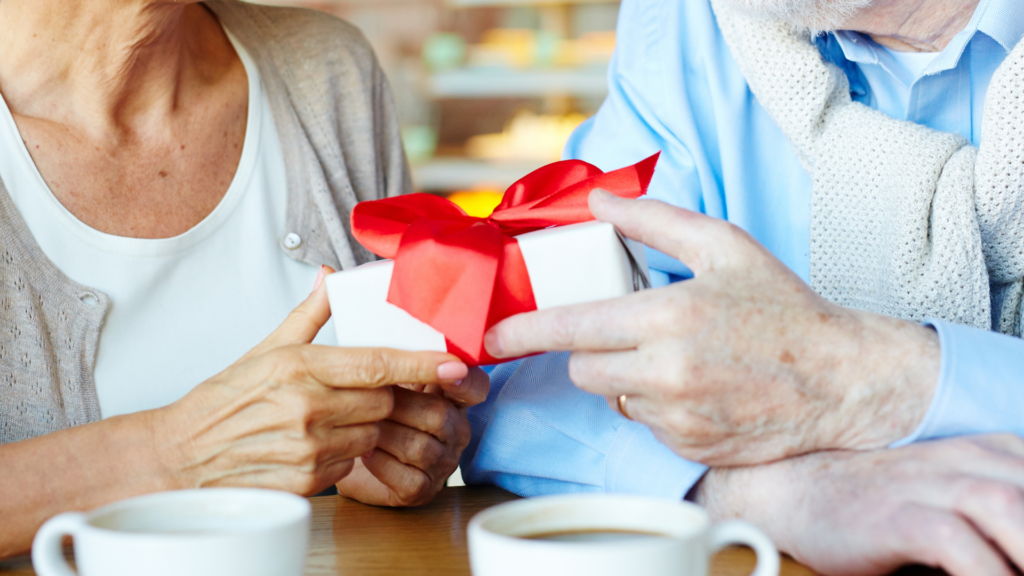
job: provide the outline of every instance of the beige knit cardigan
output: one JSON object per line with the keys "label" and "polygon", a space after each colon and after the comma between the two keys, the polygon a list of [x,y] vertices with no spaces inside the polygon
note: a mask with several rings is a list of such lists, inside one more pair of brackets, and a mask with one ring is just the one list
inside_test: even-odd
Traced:
{"label": "beige knit cardigan", "polygon": [[[311,264],[348,268],[372,259],[372,255],[355,242],[348,229],[348,213],[358,201],[406,193],[411,187],[389,88],[370,47],[357,29],[337,19],[315,11],[257,6],[230,0],[215,0],[205,3],[249,51],[257,65],[284,153],[288,187],[287,232],[298,234],[302,244],[292,250],[280,245],[291,258]],[[13,442],[100,419],[100,410],[92,376],[100,331],[110,300],[96,289],[72,283],[39,249],[0,181],[0,443]]]}
{"label": "beige knit cardigan", "polygon": [[838,67],[824,61],[806,29],[753,18],[729,8],[729,0],[712,0],[718,24],[754,95],[789,139],[813,183],[811,214],[810,276],[813,289],[838,304],[916,321],[933,317],[1021,336],[1024,258],[1024,43],[1017,46],[993,76],[986,99],[980,148],[975,148],[960,136],[893,119],[850,99],[848,79]]}

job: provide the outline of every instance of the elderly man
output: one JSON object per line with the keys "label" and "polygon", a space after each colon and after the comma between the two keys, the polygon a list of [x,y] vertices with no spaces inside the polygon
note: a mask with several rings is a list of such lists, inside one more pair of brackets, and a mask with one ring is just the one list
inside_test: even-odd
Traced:
{"label": "elderly man", "polygon": [[[663,150],[649,196],[661,201],[617,201],[597,191],[590,200],[595,215],[650,246],[649,263],[660,284],[694,278],[620,300],[511,318],[488,333],[488,351],[501,358],[539,350],[569,350],[499,367],[492,376],[492,395],[473,413],[474,439],[462,462],[468,481],[491,481],[521,494],[603,490],[693,497],[719,516],[741,516],[764,527],[784,550],[826,574],[876,574],[912,562],[941,566],[953,574],[1012,574],[1011,564],[1024,567],[1024,343],[1020,339],[1024,238],[1024,103],[1024,48],[1014,50],[1024,34],[1024,14],[1013,0],[686,0],[625,0],[620,17],[619,44],[610,74],[610,94],[599,114],[575,133],[566,153],[610,169]],[[729,220],[732,226],[682,208]]]}

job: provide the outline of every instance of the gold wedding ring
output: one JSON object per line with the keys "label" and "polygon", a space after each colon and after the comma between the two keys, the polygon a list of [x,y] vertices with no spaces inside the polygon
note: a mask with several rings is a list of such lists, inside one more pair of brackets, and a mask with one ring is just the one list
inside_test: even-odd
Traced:
{"label": "gold wedding ring", "polygon": [[633,420],[629,415],[626,409],[627,396],[624,394],[617,397],[617,404],[620,412],[624,417],[630,420]]}

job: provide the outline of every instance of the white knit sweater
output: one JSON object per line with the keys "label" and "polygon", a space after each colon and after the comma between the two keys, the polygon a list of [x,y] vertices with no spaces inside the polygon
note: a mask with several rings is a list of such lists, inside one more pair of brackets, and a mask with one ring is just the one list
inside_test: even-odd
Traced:
{"label": "white knit sweater", "polygon": [[790,140],[813,183],[811,218],[811,286],[820,294],[838,304],[916,321],[938,318],[1021,336],[1021,298],[1024,273],[1024,64],[1024,43],[1015,48],[993,77],[987,95],[980,148],[973,147],[962,137],[891,118],[850,99],[848,79],[838,67],[824,61],[807,31],[784,23],[760,20],[735,11],[722,0],[712,0],[719,26],[754,95]]}

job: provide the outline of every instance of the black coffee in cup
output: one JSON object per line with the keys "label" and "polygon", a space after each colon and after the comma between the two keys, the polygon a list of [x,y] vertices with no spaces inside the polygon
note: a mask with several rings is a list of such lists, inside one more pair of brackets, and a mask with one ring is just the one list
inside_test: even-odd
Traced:
{"label": "black coffee in cup", "polygon": [[585,530],[569,530],[539,533],[522,536],[523,539],[558,542],[608,542],[631,541],[650,539],[663,539],[671,537],[660,533],[614,529],[587,529]]}

